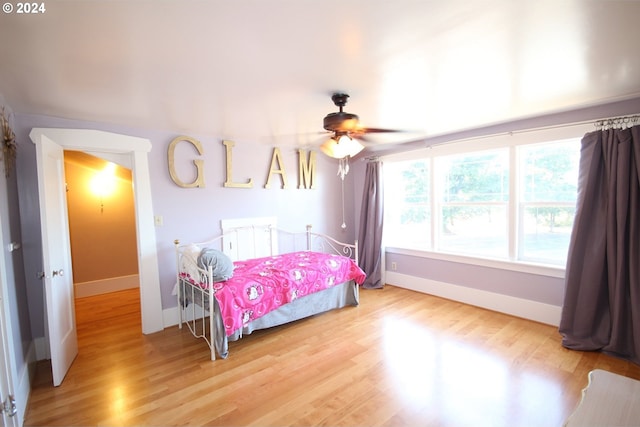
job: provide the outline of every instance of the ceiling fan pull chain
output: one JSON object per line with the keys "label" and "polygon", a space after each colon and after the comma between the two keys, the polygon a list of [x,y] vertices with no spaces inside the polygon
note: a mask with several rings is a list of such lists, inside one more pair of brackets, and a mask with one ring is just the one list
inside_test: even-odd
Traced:
{"label": "ceiling fan pull chain", "polygon": [[344,175],[343,175],[341,180],[342,200],[342,222],[341,227],[344,231],[346,229],[345,214],[344,192]]}
{"label": "ceiling fan pull chain", "polygon": [[338,173],[337,174],[343,181],[344,177],[348,174],[349,170],[349,164],[348,160],[349,156],[345,156],[345,157],[339,159]]}

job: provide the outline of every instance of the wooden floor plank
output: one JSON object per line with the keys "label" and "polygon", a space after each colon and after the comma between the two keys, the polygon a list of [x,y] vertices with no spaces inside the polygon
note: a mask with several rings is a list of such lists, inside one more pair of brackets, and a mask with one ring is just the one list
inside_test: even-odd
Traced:
{"label": "wooden floor plank", "polygon": [[599,368],[640,380],[640,366],[599,353],[570,351],[561,346],[557,328],[387,285],[383,290],[362,290],[360,306],[342,309],[265,331],[258,331],[230,345],[230,358],[211,362],[206,344],[174,326],[152,335],[142,335],[137,290],[78,299],[76,303],[79,353],[61,387],[53,388],[49,362],[39,362],[24,426],[161,425],[282,426],[286,425],[365,426],[560,426],[576,406],[590,370]]}

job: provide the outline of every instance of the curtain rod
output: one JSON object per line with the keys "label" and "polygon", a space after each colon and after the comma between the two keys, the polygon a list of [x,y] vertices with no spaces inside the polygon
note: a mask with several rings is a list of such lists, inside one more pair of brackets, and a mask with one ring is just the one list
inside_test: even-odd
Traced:
{"label": "curtain rod", "polygon": [[639,123],[640,118],[640,114],[634,114],[608,118],[604,118],[593,120],[588,120],[577,122],[545,126],[506,132],[487,136],[487,137],[499,135],[508,135],[538,131],[581,126],[589,124],[593,124],[596,129],[599,130],[604,127],[606,129],[614,127],[619,128],[626,127],[628,124],[632,126]]}
{"label": "curtain rod", "polygon": [[596,130],[609,129],[603,126],[611,126],[615,123],[618,128],[626,127],[622,125],[630,125],[632,126],[639,123],[640,119],[640,114],[629,115],[609,118],[594,119],[568,123],[544,126],[532,128],[510,131],[499,132],[497,133],[464,138],[456,140],[441,142],[427,145],[423,148],[429,148],[447,144],[490,138],[498,136],[502,136],[548,130],[593,124]]}
{"label": "curtain rod", "polygon": [[[640,114],[631,114],[622,116],[606,118],[585,120],[583,121],[560,124],[517,130],[500,132],[484,135],[480,135],[447,141],[439,142],[431,144],[426,143],[423,147],[418,147],[407,151],[412,151],[441,146],[442,145],[459,143],[502,136],[555,129],[593,124],[597,131],[612,128],[620,128],[634,126],[640,123]],[[362,158],[363,161],[376,161],[388,155],[376,156],[370,156]],[[398,154],[397,152],[389,155]]]}

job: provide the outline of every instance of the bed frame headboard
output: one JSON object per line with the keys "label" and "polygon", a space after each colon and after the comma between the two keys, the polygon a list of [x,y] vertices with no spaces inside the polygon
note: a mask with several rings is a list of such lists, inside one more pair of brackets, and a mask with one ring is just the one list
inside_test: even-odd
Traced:
{"label": "bed frame headboard", "polygon": [[277,221],[276,217],[265,217],[261,218],[250,218],[221,220],[222,237],[221,246],[221,250],[234,261],[246,259],[263,257],[278,254]]}

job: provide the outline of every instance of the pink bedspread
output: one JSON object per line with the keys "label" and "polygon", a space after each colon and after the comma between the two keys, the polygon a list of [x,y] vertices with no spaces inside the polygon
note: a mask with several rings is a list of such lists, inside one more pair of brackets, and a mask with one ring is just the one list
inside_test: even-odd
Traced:
{"label": "pink bedspread", "polygon": [[366,277],[364,272],[358,267],[352,259],[342,256],[305,251],[269,257],[253,259],[234,263],[234,276],[227,281],[214,283],[215,296],[220,306],[227,336],[231,334],[251,321],[279,307],[296,299],[350,280],[362,285]]}

